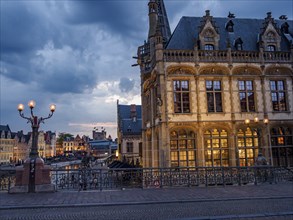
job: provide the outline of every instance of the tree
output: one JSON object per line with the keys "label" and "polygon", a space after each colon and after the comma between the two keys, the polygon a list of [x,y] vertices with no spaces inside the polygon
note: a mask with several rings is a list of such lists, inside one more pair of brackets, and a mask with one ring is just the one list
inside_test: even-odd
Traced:
{"label": "tree", "polygon": [[63,141],[67,139],[67,138],[71,138],[75,136],[73,135],[72,134],[63,132],[64,133],[59,133],[58,135],[57,142],[61,147],[63,145]]}

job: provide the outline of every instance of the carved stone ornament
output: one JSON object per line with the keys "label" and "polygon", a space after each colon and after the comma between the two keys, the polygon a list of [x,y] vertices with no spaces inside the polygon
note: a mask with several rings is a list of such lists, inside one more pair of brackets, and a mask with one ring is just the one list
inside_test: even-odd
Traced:
{"label": "carved stone ornament", "polygon": [[171,66],[167,68],[167,71],[168,75],[195,75],[196,73],[196,69],[195,71],[194,67],[188,66]]}
{"label": "carved stone ornament", "polygon": [[201,67],[199,71],[199,74],[202,75],[229,75],[230,71],[229,70],[226,66],[204,66],[206,67]]}
{"label": "carved stone ornament", "polygon": [[261,75],[262,73],[261,69],[256,67],[248,66],[237,66],[232,69],[232,74],[235,75]]}

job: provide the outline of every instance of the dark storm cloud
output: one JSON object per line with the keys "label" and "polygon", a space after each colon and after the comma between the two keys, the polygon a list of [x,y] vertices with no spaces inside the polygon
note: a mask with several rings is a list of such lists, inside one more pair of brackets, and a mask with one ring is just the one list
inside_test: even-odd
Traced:
{"label": "dark storm cloud", "polygon": [[[1,36],[0,40],[1,46],[1,54],[10,53],[26,53],[35,49],[45,42],[45,39],[48,38],[49,33],[46,29],[46,23],[44,20],[40,20],[40,17],[33,11],[31,11],[29,5],[24,2],[20,1],[1,1],[1,16],[0,14]],[[55,30],[50,30],[53,32]]]}
{"label": "dark storm cloud", "polygon": [[[102,74],[107,72],[106,70],[102,71],[98,71],[93,68],[105,68],[110,59],[105,57],[113,56],[115,51],[120,51],[119,59],[125,60],[126,56],[130,57],[133,56],[125,51],[123,58],[121,53],[123,45],[131,45],[135,42],[138,44],[143,41],[146,35],[143,30],[147,31],[147,21],[145,16],[147,13],[147,1],[97,1],[5,1],[1,2],[1,74],[11,79],[24,83],[34,83],[43,90],[55,93],[80,93],[87,92],[94,88],[99,78],[103,79]],[[54,45],[52,51],[44,49],[49,42]],[[114,39],[117,43],[114,46],[108,42]],[[86,57],[86,52],[92,54]],[[115,39],[121,38],[120,43]],[[107,55],[108,51],[113,54]],[[112,63],[118,61],[113,59]],[[58,60],[53,58],[58,56]],[[134,49],[133,54],[137,53]]]}
{"label": "dark storm cloud", "polygon": [[145,31],[147,23],[144,18],[147,13],[147,0],[134,1],[136,0],[117,0],[113,1],[99,0],[93,1],[68,1],[68,8],[66,16],[67,21],[72,24],[101,24],[112,32],[114,32],[125,37],[136,37]]}
{"label": "dark storm cloud", "polygon": [[121,92],[125,92],[126,93],[131,91],[134,87],[135,81],[132,79],[126,78],[128,77],[123,77],[122,79],[121,77],[119,84],[119,90],[120,88]]}

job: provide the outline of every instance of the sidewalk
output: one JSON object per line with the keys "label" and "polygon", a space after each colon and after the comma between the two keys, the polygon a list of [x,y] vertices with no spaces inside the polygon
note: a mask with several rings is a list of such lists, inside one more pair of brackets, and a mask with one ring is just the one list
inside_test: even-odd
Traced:
{"label": "sidewalk", "polygon": [[291,181],[286,183],[256,185],[215,187],[168,188],[158,189],[132,189],[112,191],[82,191],[78,192],[74,191],[60,191],[53,193],[44,193],[10,194],[3,192],[0,193],[0,210],[8,209],[56,207],[71,207],[94,206],[128,205],[135,204],[151,204],[183,202],[217,201],[250,200],[256,199],[281,198],[293,198],[293,184]]}

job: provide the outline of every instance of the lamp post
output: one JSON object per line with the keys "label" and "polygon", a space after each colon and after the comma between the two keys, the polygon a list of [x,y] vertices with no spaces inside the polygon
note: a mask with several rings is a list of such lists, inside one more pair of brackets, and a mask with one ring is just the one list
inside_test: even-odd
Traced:
{"label": "lamp post", "polygon": [[51,118],[56,108],[56,107],[53,103],[50,107],[50,112],[48,116],[46,117],[42,117],[38,118],[38,117],[34,115],[33,109],[34,109],[36,104],[35,101],[31,100],[32,101],[29,101],[28,105],[30,109],[30,117],[27,117],[23,115],[24,105],[19,103],[18,107],[19,115],[23,118],[27,120],[27,123],[31,123],[32,131],[32,143],[31,150],[29,155],[30,163],[29,187],[29,192],[35,192],[35,174],[36,170],[35,163],[36,165],[36,160],[39,156],[38,151],[38,130],[40,126],[40,123],[44,123],[45,120]]}

